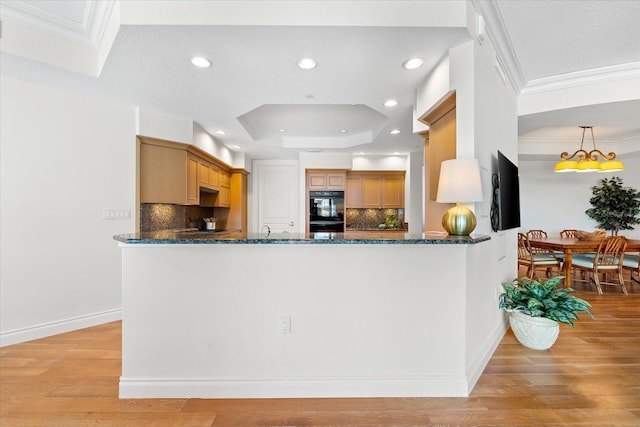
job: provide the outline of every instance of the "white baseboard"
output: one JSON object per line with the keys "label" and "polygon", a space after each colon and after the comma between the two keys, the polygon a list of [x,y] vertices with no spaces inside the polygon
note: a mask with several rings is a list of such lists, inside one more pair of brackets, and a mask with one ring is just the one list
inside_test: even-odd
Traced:
{"label": "white baseboard", "polygon": [[484,348],[479,352],[480,356],[473,362],[467,372],[467,380],[469,384],[469,395],[482,374],[485,368],[501,341],[509,326],[507,322],[499,322],[493,332],[485,342]]}
{"label": "white baseboard", "polygon": [[13,330],[0,333],[0,347],[47,337],[59,334],[89,327],[122,319],[122,308],[115,309],[76,317]]}
{"label": "white baseboard", "polygon": [[397,378],[334,378],[254,379],[157,379],[120,377],[119,398],[125,398],[322,398],[389,397],[468,397],[468,385],[462,376],[417,376]]}

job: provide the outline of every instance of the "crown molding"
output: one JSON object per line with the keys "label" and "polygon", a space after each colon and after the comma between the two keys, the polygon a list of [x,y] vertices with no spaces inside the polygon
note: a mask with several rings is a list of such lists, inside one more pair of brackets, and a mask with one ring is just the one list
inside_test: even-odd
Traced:
{"label": "crown molding", "polygon": [[520,94],[532,94],[569,88],[597,83],[601,83],[634,78],[640,78],[640,62],[634,62],[632,63],[623,64],[598,68],[542,78],[529,81]]}
{"label": "crown molding", "polygon": [[78,22],[47,11],[20,0],[0,2],[0,10],[3,20],[11,21],[51,35],[65,39],[86,47],[97,49],[101,42],[107,27],[116,0],[85,0],[82,22]]}
{"label": "crown molding", "polygon": [[482,15],[486,23],[486,28],[490,38],[493,43],[497,55],[500,61],[504,66],[506,74],[517,92],[521,92],[526,85],[527,80],[515,48],[506,27],[503,14],[498,2],[490,0],[471,0],[472,4],[478,13]]}

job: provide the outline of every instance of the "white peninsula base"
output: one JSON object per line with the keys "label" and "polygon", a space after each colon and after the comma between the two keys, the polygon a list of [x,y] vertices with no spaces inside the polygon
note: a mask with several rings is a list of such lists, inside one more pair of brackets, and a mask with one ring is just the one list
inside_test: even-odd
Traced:
{"label": "white peninsula base", "polygon": [[[206,398],[468,396],[506,329],[495,298],[496,283],[481,284],[492,277],[482,255],[486,242],[474,244],[318,244],[121,244],[123,255],[123,347],[120,398]],[[283,320],[290,319],[290,333],[283,333]]]}

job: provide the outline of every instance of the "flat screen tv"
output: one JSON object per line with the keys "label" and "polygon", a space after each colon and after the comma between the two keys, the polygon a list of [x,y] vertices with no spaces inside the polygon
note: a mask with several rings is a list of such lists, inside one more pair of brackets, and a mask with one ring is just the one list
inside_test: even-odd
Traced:
{"label": "flat screen tv", "polygon": [[521,223],[520,212],[519,182],[518,167],[498,150],[498,167],[497,173],[494,177],[494,199],[492,208],[497,210],[497,214],[492,211],[492,224],[494,231],[511,229],[520,227]]}

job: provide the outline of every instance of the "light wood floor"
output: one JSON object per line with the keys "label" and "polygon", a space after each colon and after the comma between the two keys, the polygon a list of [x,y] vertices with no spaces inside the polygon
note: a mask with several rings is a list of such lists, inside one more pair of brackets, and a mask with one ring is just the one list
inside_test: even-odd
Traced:
{"label": "light wood floor", "polygon": [[585,317],[573,328],[562,325],[559,339],[550,351],[532,351],[518,344],[510,330],[506,334],[469,398],[289,399],[157,399],[121,400],[117,398],[121,358],[120,354],[121,324],[116,322],[0,349],[0,423],[2,427],[19,426],[354,426],[640,426],[640,286],[636,285],[626,297],[611,289],[603,297],[590,290],[579,291],[579,295],[592,303],[596,321]]}

